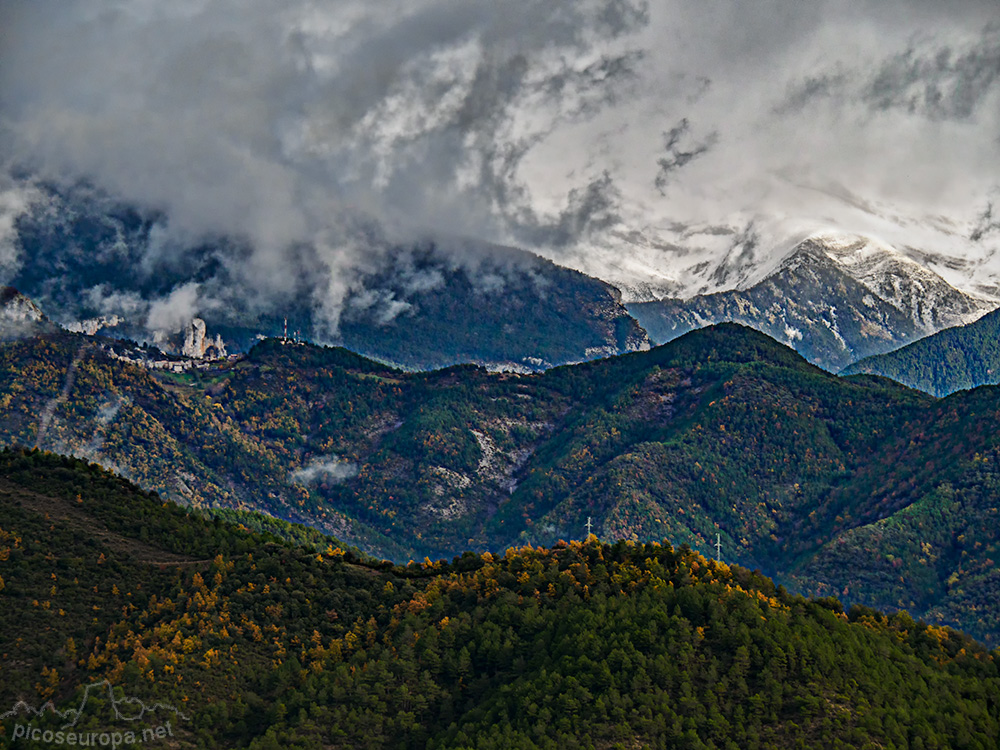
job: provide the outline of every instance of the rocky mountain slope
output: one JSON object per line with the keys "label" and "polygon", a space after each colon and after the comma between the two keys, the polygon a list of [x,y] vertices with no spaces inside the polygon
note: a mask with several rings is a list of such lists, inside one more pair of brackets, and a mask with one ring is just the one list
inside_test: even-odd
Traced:
{"label": "rocky mountain slope", "polygon": [[[478,245],[475,271],[455,263],[449,252],[431,245],[413,250],[405,264],[383,268],[366,280],[366,291],[349,298],[338,330],[341,343],[355,352],[409,368],[427,369],[472,361],[491,368],[510,368],[527,371],[650,348],[648,336],[622,305],[620,292],[610,285],[516,249]],[[384,307],[371,302],[390,300],[400,312],[387,317]],[[425,280],[426,289],[414,284],[414,277]]]}
{"label": "rocky mountain slope", "polygon": [[943,278],[886,245],[867,238],[818,235],[801,243],[774,268],[758,267],[736,289],[684,299],[669,299],[629,304],[629,309],[656,342],[666,342],[692,329],[722,321],[732,321],[751,326],[795,348],[809,360],[834,372],[860,358],[890,351],[943,328],[971,321],[997,306],[995,300],[967,295],[948,284]]}
{"label": "rocky mountain slope", "polygon": [[112,358],[86,337],[65,335],[5,344],[0,350],[0,435],[3,441],[85,456],[186,504],[266,512],[316,527],[380,555],[401,559],[452,555],[466,548],[500,550],[510,544],[547,544],[580,534],[589,516],[601,538],[682,541],[709,555],[720,535],[724,559],[762,568],[804,590],[838,594],[872,605],[904,608],[990,638],[1000,633],[1000,611],[995,598],[1000,572],[993,563],[1000,545],[994,487],[1000,449],[994,428],[1000,409],[996,389],[984,388],[940,401],[882,379],[840,379],[807,363],[791,349],[744,327],[725,325],[694,332],[655,350],[528,375],[492,373],[471,365],[411,375],[336,349],[263,341],[244,360],[180,374],[146,370]]}
{"label": "rocky mountain slope", "polygon": [[12,287],[6,286],[0,286],[0,339],[6,340],[55,330],[55,326],[48,320],[40,308],[35,302]]}

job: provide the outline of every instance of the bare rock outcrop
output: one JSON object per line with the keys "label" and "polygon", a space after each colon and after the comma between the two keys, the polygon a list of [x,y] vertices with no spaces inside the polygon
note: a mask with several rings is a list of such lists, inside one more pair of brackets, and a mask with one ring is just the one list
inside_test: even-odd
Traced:
{"label": "bare rock outcrop", "polygon": [[185,331],[185,338],[182,350],[182,355],[194,359],[218,359],[227,357],[226,348],[221,336],[217,334],[213,340],[208,336],[206,322],[200,318],[194,318]]}

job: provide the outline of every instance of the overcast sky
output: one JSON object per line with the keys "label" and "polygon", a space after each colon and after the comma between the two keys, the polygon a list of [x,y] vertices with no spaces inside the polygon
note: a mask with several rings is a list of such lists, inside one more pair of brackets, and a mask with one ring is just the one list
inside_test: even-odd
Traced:
{"label": "overcast sky", "polygon": [[[109,192],[166,212],[169,235],[179,240],[224,232],[252,242],[251,274],[279,285],[292,242],[313,243],[331,276],[371,260],[347,227],[357,215],[379,222],[393,238],[445,232],[516,244],[607,277],[626,274],[631,251],[640,276],[645,269],[684,282],[684,258],[651,252],[659,244],[700,243],[720,226],[767,225],[769,242],[818,229],[887,232],[890,240],[925,245],[979,233],[977,242],[944,246],[945,252],[975,254],[999,233],[987,209],[1000,181],[1000,10],[997,0],[753,0],[281,0],[0,0],[0,151],[6,164],[54,178],[85,178]],[[0,246],[25,198],[22,190],[0,192]]]}

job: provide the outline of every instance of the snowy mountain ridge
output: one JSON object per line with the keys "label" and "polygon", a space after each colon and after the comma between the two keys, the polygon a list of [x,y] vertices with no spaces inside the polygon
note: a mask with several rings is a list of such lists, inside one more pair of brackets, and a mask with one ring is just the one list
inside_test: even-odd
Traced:
{"label": "snowy mountain ridge", "polygon": [[733,321],[754,327],[791,346],[816,364],[835,371],[862,357],[887,352],[942,329],[971,322],[997,307],[1000,302],[982,295],[972,295],[955,288],[935,272],[910,259],[888,244],[860,235],[817,233],[798,243],[789,254],[774,254],[769,268],[757,267],[743,277],[739,288],[688,297],[633,303],[628,308],[657,343],[664,343],[692,329],[713,323]]}
{"label": "snowy mountain ridge", "polygon": [[891,245],[870,237],[843,235],[826,233],[813,236],[811,240],[823,248],[824,252],[852,276],[870,289],[880,298],[911,317],[915,322],[931,332],[950,326],[971,323],[1000,304],[1000,299],[981,293],[971,293],[957,289],[938,274],[906,256]]}

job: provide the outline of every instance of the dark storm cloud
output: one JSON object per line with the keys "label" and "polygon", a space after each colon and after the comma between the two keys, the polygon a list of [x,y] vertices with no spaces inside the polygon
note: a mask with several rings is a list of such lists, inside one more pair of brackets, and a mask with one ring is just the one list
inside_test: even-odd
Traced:
{"label": "dark storm cloud", "polygon": [[656,160],[659,170],[654,181],[655,186],[662,194],[673,174],[695,159],[707,152],[717,140],[718,136],[716,132],[710,133],[702,139],[696,141],[692,135],[689,121],[685,118],[668,131],[663,134],[666,155]]}
{"label": "dark storm cloud", "polygon": [[977,41],[960,48],[925,41],[918,46],[910,46],[877,62],[872,72],[864,67],[846,70],[841,66],[836,70],[809,76],[793,85],[784,101],[775,109],[780,113],[800,111],[814,101],[826,99],[856,100],[875,110],[901,110],[909,114],[932,119],[966,119],[974,115],[981,106],[987,106],[1000,87],[1000,26],[990,26]]}
{"label": "dark storm cloud", "polygon": [[[827,218],[832,184],[850,185],[851,195],[938,211],[980,200],[994,183],[1000,131],[998,8],[995,0],[816,0],[761,0],[750,4],[721,0],[374,0],[174,0],[5,0],[0,6],[0,155],[11,172],[25,169],[61,185],[85,182],[161,217],[137,261],[150,275],[165,265],[221,269],[156,299],[166,321],[244,296],[247,306],[304,294],[335,324],[344,298],[406,241],[435,234],[524,243],[554,258],[580,258],[577,245],[600,251],[604,237],[618,230],[693,223],[744,227],[751,212]],[[40,200],[36,181],[8,177],[0,185],[0,270],[18,266],[14,217]],[[189,254],[212,239],[211,263]],[[794,181],[818,190],[783,189]],[[664,247],[678,238],[652,238]]]}

